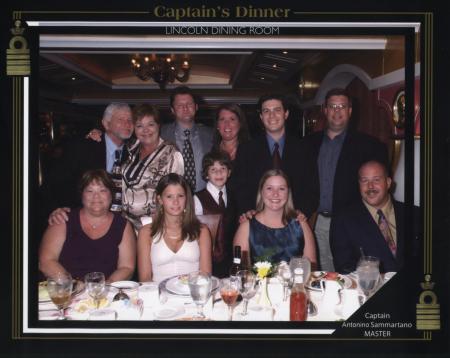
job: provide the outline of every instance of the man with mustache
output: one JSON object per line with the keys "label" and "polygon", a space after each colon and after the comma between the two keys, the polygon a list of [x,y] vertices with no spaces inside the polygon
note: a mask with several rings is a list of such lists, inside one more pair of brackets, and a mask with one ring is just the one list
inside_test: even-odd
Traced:
{"label": "man with mustache", "polygon": [[363,164],[359,171],[359,188],[362,200],[340,212],[332,221],[330,232],[330,242],[336,271],[343,273],[355,272],[358,261],[362,255],[380,258],[380,272],[396,272],[405,265],[405,259],[411,250],[416,251],[418,241],[417,236],[406,242],[404,233],[405,229],[404,204],[392,199],[389,191],[392,185],[392,181],[388,174],[386,167],[380,161],[370,161]]}
{"label": "man with mustache", "polygon": [[371,160],[378,160],[386,165],[388,164],[387,147],[377,139],[364,133],[351,129],[349,125],[352,112],[352,100],[346,90],[337,88],[329,91],[326,95],[323,110],[326,119],[327,125],[325,130],[312,133],[302,140],[303,150],[310,160],[306,163],[312,166],[302,168],[308,174],[309,184],[302,188],[306,191],[302,197],[308,198],[307,203],[308,207],[314,207],[313,211],[317,212],[317,217],[314,229],[319,255],[318,254],[320,269],[326,271],[334,271],[333,259],[329,243],[329,235],[330,225],[333,218],[341,210],[359,199],[358,182],[358,170],[362,163]]}

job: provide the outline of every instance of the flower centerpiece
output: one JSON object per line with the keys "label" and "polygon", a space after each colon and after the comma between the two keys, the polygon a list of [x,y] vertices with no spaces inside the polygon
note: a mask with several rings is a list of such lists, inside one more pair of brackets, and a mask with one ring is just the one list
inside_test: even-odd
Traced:
{"label": "flower centerpiece", "polygon": [[260,290],[260,295],[258,300],[258,304],[262,306],[268,307],[272,306],[268,293],[268,284],[267,280],[273,273],[273,266],[271,262],[267,261],[257,261],[254,265],[254,269],[259,280]]}

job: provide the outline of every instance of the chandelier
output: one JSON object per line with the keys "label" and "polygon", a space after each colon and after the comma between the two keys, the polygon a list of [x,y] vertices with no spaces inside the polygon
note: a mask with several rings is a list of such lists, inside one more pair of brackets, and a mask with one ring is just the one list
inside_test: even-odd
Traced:
{"label": "chandelier", "polygon": [[176,80],[180,82],[185,82],[188,80],[190,71],[190,62],[185,58],[178,62],[173,56],[160,56],[156,55],[144,56],[136,55],[132,57],[131,61],[133,73],[141,80],[146,81],[152,79],[159,84],[160,88],[164,89],[167,83],[172,83]]}

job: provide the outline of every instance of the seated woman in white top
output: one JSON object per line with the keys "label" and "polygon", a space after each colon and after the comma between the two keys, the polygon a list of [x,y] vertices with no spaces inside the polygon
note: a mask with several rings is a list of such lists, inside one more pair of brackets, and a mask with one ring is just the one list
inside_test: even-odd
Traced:
{"label": "seated woman in white top", "polygon": [[178,174],[172,173],[162,177],[157,186],[155,192],[158,205],[158,209],[151,225],[146,225],[139,231],[138,242],[138,273],[140,282],[151,281],[159,282],[171,276],[190,273],[199,270],[211,273],[212,267],[212,248],[210,234],[208,228],[200,223],[195,215],[192,194],[186,181]]}

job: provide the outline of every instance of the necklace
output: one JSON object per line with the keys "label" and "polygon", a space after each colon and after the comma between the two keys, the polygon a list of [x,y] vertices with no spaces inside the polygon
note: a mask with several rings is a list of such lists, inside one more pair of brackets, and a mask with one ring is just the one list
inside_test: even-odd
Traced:
{"label": "necklace", "polygon": [[166,229],[164,232],[164,236],[169,239],[172,240],[180,240],[181,236],[181,233],[174,235],[170,235]]}
{"label": "necklace", "polygon": [[[87,216],[85,213],[84,216],[86,222],[91,229],[95,230],[103,226],[106,221],[105,222],[105,218],[102,218],[99,222],[95,223],[91,223],[87,218]],[[106,218],[107,220],[107,217]]]}

